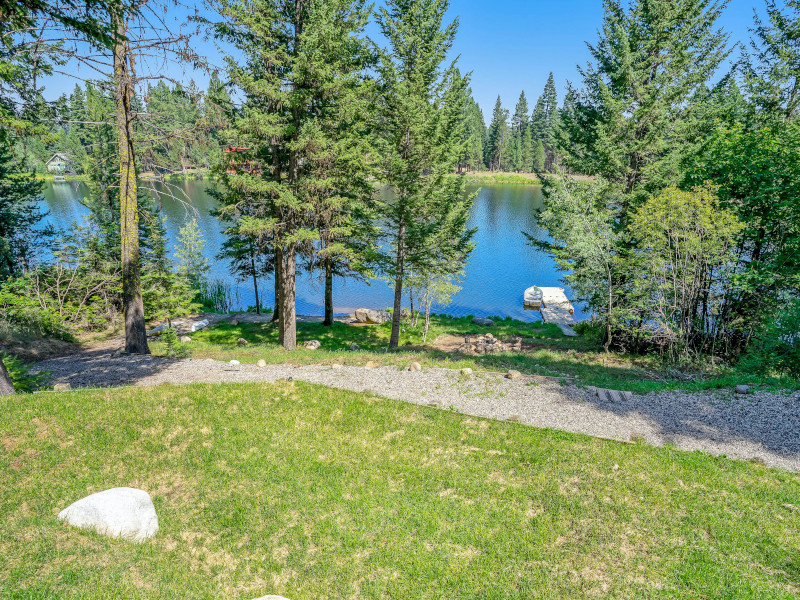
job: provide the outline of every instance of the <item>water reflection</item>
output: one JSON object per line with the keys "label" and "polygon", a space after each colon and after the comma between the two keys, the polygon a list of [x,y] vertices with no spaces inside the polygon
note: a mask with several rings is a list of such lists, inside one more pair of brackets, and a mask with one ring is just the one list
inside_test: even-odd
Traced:
{"label": "water reflection", "polygon": [[[542,240],[545,234],[538,225],[536,215],[543,202],[541,188],[537,186],[496,185],[481,188],[476,197],[469,224],[479,229],[475,237],[476,247],[466,266],[462,288],[448,307],[437,307],[437,311],[460,316],[470,314],[478,316],[500,315],[533,321],[538,314],[522,309],[523,290],[531,285],[550,286],[562,285],[551,257],[527,244],[523,230]],[[221,225],[209,212],[217,205],[207,191],[210,182],[146,183],[161,192],[157,195],[166,222],[170,251],[173,255],[178,232],[188,218],[196,217],[206,241],[206,254],[212,266],[211,275],[237,284],[229,272],[227,261],[215,259],[224,238]],[[392,289],[387,282],[380,280],[365,282],[337,279],[334,286],[334,300],[336,313],[348,313],[359,307],[384,308],[392,305]],[[49,211],[48,221],[61,227],[82,219],[88,212],[79,200],[90,192],[85,184],[77,182],[48,184],[44,194],[44,208]],[[323,286],[318,276],[305,273],[298,277],[297,308],[299,314],[323,315]],[[274,301],[272,280],[260,282],[263,301],[271,306]],[[243,282],[239,287],[243,305],[255,304],[253,289]]]}

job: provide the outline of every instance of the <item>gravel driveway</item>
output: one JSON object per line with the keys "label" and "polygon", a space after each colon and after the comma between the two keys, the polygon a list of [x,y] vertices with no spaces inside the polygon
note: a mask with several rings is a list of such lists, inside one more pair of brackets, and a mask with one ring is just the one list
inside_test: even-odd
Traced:
{"label": "gravel driveway", "polygon": [[54,383],[68,383],[73,387],[103,387],[112,386],[265,381],[269,382],[290,378],[358,392],[368,391],[376,395],[423,405],[433,405],[471,415],[518,421],[525,424],[624,441],[639,437],[654,445],[672,444],[681,449],[702,451],[734,458],[760,460],[769,465],[800,473],[800,394],[758,392],[748,395],[736,395],[731,390],[702,393],[669,392],[653,393],[618,402],[605,401],[581,388],[526,377],[512,381],[493,374],[476,374],[468,378],[456,371],[434,368],[412,373],[392,366],[381,368],[273,365],[262,368],[252,365],[233,366],[211,359],[171,360],[149,356],[124,355],[111,359],[107,351],[96,351],[40,362],[35,370],[51,371]]}

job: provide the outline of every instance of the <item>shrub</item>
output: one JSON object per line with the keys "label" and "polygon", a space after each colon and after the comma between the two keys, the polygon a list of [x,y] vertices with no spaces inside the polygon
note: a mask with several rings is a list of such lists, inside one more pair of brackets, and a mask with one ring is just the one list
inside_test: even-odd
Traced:
{"label": "shrub", "polygon": [[170,358],[186,358],[189,354],[189,350],[188,345],[181,343],[174,328],[168,327],[160,336],[161,341],[165,344],[165,355]]}
{"label": "shrub", "polygon": [[800,380],[800,300],[796,299],[786,303],[783,311],[776,317],[771,319],[751,344],[746,353],[739,362],[738,369],[744,373],[766,376],[774,375],[785,376],[795,379]]}

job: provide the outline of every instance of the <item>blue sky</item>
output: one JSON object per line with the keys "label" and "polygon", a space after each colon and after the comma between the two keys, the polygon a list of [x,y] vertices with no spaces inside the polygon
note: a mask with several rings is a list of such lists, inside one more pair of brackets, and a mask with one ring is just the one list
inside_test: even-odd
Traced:
{"label": "blue sky", "polygon": [[[542,90],[550,71],[554,74],[561,98],[568,79],[579,84],[577,65],[586,63],[589,58],[586,41],[595,42],[603,15],[602,0],[451,0],[450,18],[459,17],[461,24],[454,51],[461,56],[459,64],[463,72],[472,71],[473,94],[488,121],[498,93],[506,107],[512,111],[521,91],[525,90],[531,110]],[[763,13],[764,0],[732,0],[719,24],[731,34],[731,42],[747,40],[754,7]],[[76,82],[60,76],[47,83],[46,97],[53,98],[72,89]],[[183,75],[174,72],[176,78],[193,78],[203,89],[208,81],[205,74],[196,72]],[[213,45],[196,37],[200,53],[216,54]],[[178,22],[185,20],[185,12],[170,15]]]}
{"label": "blue sky", "polygon": [[[493,0],[452,0],[451,13],[459,15],[461,26],[455,49],[461,54],[462,71],[473,71],[472,84],[473,94],[488,120],[498,94],[502,97],[505,107],[513,111],[521,90],[525,90],[531,108],[542,91],[549,73],[553,72],[558,86],[560,100],[568,80],[578,83],[577,64],[584,65],[590,57],[585,41],[595,43],[602,21],[603,9],[601,0]],[[763,14],[764,0],[732,0],[719,24],[731,34],[731,42],[748,39],[754,6]]]}

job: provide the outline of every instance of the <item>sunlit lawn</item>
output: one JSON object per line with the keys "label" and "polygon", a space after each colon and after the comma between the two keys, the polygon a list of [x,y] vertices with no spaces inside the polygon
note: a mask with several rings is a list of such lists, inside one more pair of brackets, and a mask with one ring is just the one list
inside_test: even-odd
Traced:
{"label": "sunlit lawn", "polygon": [[[753,464],[639,444],[623,444],[471,417],[299,383],[172,387],[36,394],[0,400],[0,599],[248,599],[275,592],[294,600],[362,598],[492,599],[571,598],[687,598],[784,599],[800,596],[800,476]],[[56,521],[58,511],[86,494],[117,486],[141,487],[152,494],[162,528],[153,540],[137,545],[70,528]]]}

